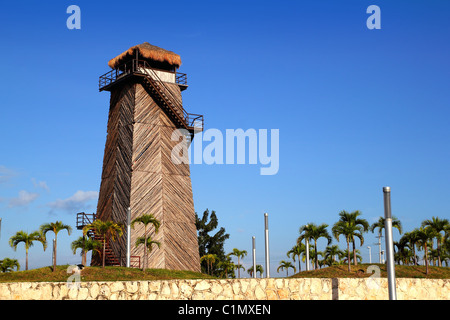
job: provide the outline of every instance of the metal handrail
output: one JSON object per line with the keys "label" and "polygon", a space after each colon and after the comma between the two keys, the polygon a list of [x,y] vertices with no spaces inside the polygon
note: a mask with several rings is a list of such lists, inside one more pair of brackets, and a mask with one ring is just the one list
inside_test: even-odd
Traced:
{"label": "metal handrail", "polygon": [[187,74],[183,73],[176,72],[176,75],[175,82],[180,85],[187,85]]}
{"label": "metal handrail", "polygon": [[[152,67],[144,60],[133,59],[133,60],[123,64],[99,77],[99,90],[102,90],[103,88],[128,75],[137,74],[142,74],[150,78],[149,80],[154,81],[165,89],[165,91],[169,96],[171,102],[177,109],[181,111],[183,115],[181,120],[185,123],[186,126],[199,131],[203,130],[203,115],[193,114],[188,113],[178,101],[171,90],[163,82]],[[187,75],[182,73],[176,73],[175,80],[177,84],[187,85]],[[172,111],[179,117],[177,110]],[[168,101],[164,102],[170,107]],[[161,96],[162,99],[166,101],[165,97]]]}
{"label": "metal handrail", "polygon": [[[140,60],[132,59],[134,60],[123,64],[112,70],[104,74],[99,77],[99,88],[100,90],[104,87],[111,84],[117,80],[121,76],[130,74],[136,71],[133,67],[136,65],[132,62],[136,61],[141,62],[139,61],[145,62],[144,60]],[[175,83],[179,85],[187,85],[187,74],[178,72],[175,72]],[[168,72],[168,71],[152,68],[149,66],[147,66],[153,70]],[[130,63],[132,68],[129,68]]]}
{"label": "metal handrail", "polygon": [[89,214],[83,213],[85,212],[79,212],[81,213],[77,213],[77,228],[83,227],[92,223],[96,219],[96,215],[95,213]]}
{"label": "metal handrail", "polygon": [[141,268],[140,257],[141,256],[130,256],[130,267],[138,268],[139,269]]}

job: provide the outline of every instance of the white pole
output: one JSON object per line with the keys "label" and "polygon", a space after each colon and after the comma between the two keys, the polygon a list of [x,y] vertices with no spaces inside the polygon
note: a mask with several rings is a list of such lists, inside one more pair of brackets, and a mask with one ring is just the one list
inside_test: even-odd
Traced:
{"label": "white pole", "polygon": [[128,207],[127,212],[127,244],[126,263],[126,267],[130,268],[130,256],[131,238],[131,209],[132,208]]}
{"label": "white pole", "polygon": [[252,247],[253,261],[253,278],[256,278],[256,253],[255,240],[255,236],[253,236],[252,239],[252,245],[253,249]]}
{"label": "white pole", "polygon": [[306,271],[309,271],[310,270],[309,259],[309,241],[306,237]]}
{"label": "white pole", "polygon": [[[306,243],[306,271],[309,271],[310,270],[309,261],[309,239],[307,238],[305,239]],[[308,227],[308,225],[305,226]]]}
{"label": "white pole", "polygon": [[382,257],[381,242],[381,231],[378,237],[379,254],[379,262],[381,265],[382,261]]}
{"label": "white pole", "polygon": [[371,260],[371,247],[369,246],[366,247],[369,249],[369,263],[371,264],[372,263]]}
{"label": "white pole", "polygon": [[270,268],[269,249],[269,240],[268,221],[268,213],[264,213],[265,223],[265,258],[266,274],[266,278],[269,278],[270,276]]}
{"label": "white pole", "polygon": [[390,187],[383,187],[384,198],[385,218],[385,226],[386,248],[387,270],[388,274],[388,278],[389,300],[397,300],[396,291],[395,275],[394,254],[393,242],[392,223],[391,207],[390,198]]}

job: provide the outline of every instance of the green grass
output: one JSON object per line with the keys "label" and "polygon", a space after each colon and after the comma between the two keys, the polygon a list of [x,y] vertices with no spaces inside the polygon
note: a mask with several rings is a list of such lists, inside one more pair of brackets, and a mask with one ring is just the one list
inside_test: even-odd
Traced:
{"label": "green grass", "polygon": [[[368,266],[375,265],[379,267],[381,272],[381,277],[387,278],[386,264],[360,264],[357,266],[351,266],[351,272],[348,272],[348,265],[338,265],[311,271],[306,271],[300,272],[292,276],[294,278],[357,278],[370,277],[374,273],[367,273]],[[440,279],[450,279],[450,267],[441,267],[429,266],[429,274],[427,275],[425,266],[410,266],[396,265],[395,268],[396,278],[417,278]]]}
{"label": "green grass", "polygon": [[[85,282],[92,281],[125,281],[148,280],[187,279],[212,279],[215,278],[205,274],[189,271],[180,271],[160,269],[147,269],[144,273],[141,269],[121,267],[86,267],[82,270],[81,277],[81,281]],[[52,272],[52,267],[46,267],[24,271],[0,273],[0,282],[66,282],[70,274],[67,273],[68,265],[57,266],[56,272]],[[366,272],[369,265],[375,265],[379,267],[381,272],[381,277],[387,278],[386,265],[382,264],[360,264],[357,266],[351,266],[351,272],[347,272],[348,268],[347,265],[341,265],[324,268],[317,270],[300,272],[290,277],[295,278],[356,278],[369,277],[373,274]],[[429,266],[429,274],[425,275],[425,266],[404,266],[396,265],[396,278],[418,278],[441,279],[450,279],[450,268]]]}
{"label": "green grass", "polygon": [[[81,273],[81,281],[85,282],[92,281],[116,281],[121,280],[125,281],[144,280],[183,279],[209,279],[214,277],[205,274],[189,271],[183,271],[159,269],[147,269],[144,273],[141,269],[121,267],[107,267],[103,268],[94,266],[95,267],[84,267]],[[19,271],[4,273],[0,273],[0,282],[66,282],[70,274],[67,273],[68,265],[57,266],[55,273],[52,271],[53,267],[46,267],[24,271]]]}

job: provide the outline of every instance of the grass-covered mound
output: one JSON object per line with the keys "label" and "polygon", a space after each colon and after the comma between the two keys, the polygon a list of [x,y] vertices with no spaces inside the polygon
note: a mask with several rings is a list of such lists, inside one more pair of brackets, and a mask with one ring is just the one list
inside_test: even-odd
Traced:
{"label": "grass-covered mound", "polygon": [[[310,271],[303,271],[291,276],[294,278],[356,278],[369,277],[374,274],[374,272],[368,273],[367,268],[372,265],[378,266],[381,272],[380,276],[383,278],[387,278],[386,264],[358,264],[357,266],[351,265],[351,272],[348,271],[348,265],[338,265]],[[395,268],[396,278],[417,278],[440,279],[450,279],[450,267],[441,267],[429,266],[429,272],[427,276],[425,266],[412,266],[396,265]]]}
{"label": "grass-covered mound", "polygon": [[[95,267],[84,267],[81,272],[81,282],[96,281],[112,281],[121,280],[125,281],[146,280],[188,279],[199,279],[212,278],[211,276],[196,272],[159,269],[147,269],[144,273],[141,269],[121,267],[107,267],[103,268],[94,266]],[[68,265],[57,266],[56,272],[52,272],[53,266],[34,269],[26,271],[20,271],[0,273],[0,282],[65,282],[71,274],[67,273]]]}

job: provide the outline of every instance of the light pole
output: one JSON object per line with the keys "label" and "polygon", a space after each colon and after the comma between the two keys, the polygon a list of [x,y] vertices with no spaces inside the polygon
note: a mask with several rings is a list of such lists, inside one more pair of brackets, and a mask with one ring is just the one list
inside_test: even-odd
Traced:
{"label": "light pole", "polygon": [[268,222],[268,213],[264,213],[265,223],[265,260],[266,274],[266,278],[269,278],[270,276],[270,268],[269,249],[269,241]]}
{"label": "light pole", "polygon": [[256,278],[256,253],[255,240],[255,236],[253,236],[252,239],[252,247],[253,263],[253,278]]}
{"label": "light pole", "polygon": [[126,263],[126,267],[130,268],[130,256],[131,238],[131,209],[132,208],[128,207],[127,212],[127,244]]}
{"label": "light pole", "polygon": [[369,249],[369,262],[371,265],[371,247],[369,246],[366,247]]}
{"label": "light pole", "polygon": [[381,265],[382,261],[382,256],[381,241],[382,236],[381,234],[381,230],[380,233],[377,237],[378,239],[379,256],[379,262]]}
{"label": "light pole", "polygon": [[[306,250],[306,271],[309,271],[310,270],[309,261],[309,241],[308,237],[305,238],[306,244],[305,248]],[[308,225],[305,226],[308,227]]]}
{"label": "light pole", "polygon": [[383,187],[384,198],[385,220],[385,227],[386,249],[387,269],[388,275],[389,300],[397,300],[396,292],[395,275],[394,254],[393,245],[392,222],[391,208],[390,195],[390,187]]}

